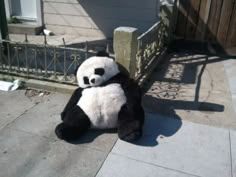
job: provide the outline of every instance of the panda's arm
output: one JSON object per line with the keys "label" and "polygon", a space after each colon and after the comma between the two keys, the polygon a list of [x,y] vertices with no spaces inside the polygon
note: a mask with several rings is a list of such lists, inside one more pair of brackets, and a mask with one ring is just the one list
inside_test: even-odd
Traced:
{"label": "panda's arm", "polygon": [[74,92],[70,98],[63,111],[61,114],[61,119],[63,120],[66,115],[78,102],[82,94],[82,90],[84,89],[81,88],[77,88]]}

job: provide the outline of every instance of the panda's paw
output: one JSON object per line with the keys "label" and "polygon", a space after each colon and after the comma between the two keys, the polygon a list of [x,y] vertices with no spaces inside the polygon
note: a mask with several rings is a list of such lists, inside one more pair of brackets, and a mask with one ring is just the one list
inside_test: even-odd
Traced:
{"label": "panda's paw", "polygon": [[134,130],[130,132],[119,132],[118,135],[120,139],[128,142],[132,142],[137,140],[141,138],[142,134],[142,131],[140,130]]}
{"label": "panda's paw", "polygon": [[55,129],[55,133],[59,139],[64,139],[63,132],[63,128],[64,126],[62,122],[61,124],[57,125]]}
{"label": "panda's paw", "polygon": [[58,125],[57,126],[55,129],[55,133],[59,139],[61,139],[67,141],[71,141],[77,138],[77,136],[75,132],[74,132],[72,127],[70,127],[63,123],[62,123]]}

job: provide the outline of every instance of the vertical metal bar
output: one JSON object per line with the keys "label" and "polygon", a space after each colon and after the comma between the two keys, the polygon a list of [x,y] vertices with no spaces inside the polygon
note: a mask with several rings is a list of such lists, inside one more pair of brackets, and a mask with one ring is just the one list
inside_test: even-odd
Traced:
{"label": "vertical metal bar", "polygon": [[3,71],[3,65],[2,52],[2,42],[0,42],[0,58],[1,68]]}
{"label": "vertical metal bar", "polygon": [[35,62],[35,73],[37,77],[38,75],[38,71],[37,58],[37,45],[35,48],[34,58]]}
{"label": "vertical metal bar", "polygon": [[19,48],[18,43],[16,43],[16,51],[17,65],[17,71],[20,72],[20,66],[19,61],[19,57],[18,46]]}
{"label": "vertical metal bar", "polygon": [[1,41],[0,44],[0,58],[1,66],[1,70],[3,70],[3,61],[2,50],[3,46]]}
{"label": "vertical metal bar", "polygon": [[44,65],[45,69],[44,67],[45,71],[45,76],[47,76],[47,47],[46,49],[47,45],[46,35],[44,35]]}
{"label": "vertical metal bar", "polygon": [[44,45],[47,45],[47,39],[45,34],[44,37]]}
{"label": "vertical metal bar", "polygon": [[28,40],[27,33],[25,33],[25,41],[23,42],[28,43]]}
{"label": "vertical metal bar", "polygon": [[140,39],[138,39],[137,53],[136,56],[137,61],[136,66],[136,71],[137,69],[136,74],[137,77],[141,72],[141,68],[140,70],[141,66],[141,56],[140,43]]}
{"label": "vertical metal bar", "polygon": [[9,69],[8,67],[8,73],[10,73],[11,69],[11,62],[10,49],[10,44],[11,43],[7,42],[7,55],[8,61],[8,65]]}
{"label": "vertical metal bar", "polygon": [[88,57],[88,41],[86,41],[85,44],[85,51],[86,49],[85,54],[85,59],[89,58]]}
{"label": "vertical metal bar", "polygon": [[[78,64],[77,57],[79,54],[77,55],[75,50],[73,51],[71,52],[73,52],[72,57],[73,55],[73,60],[72,63],[73,61],[72,65],[74,65]],[[74,77],[73,81],[75,84],[76,80],[76,77]],[[87,54],[87,49],[86,52]],[[79,52],[79,51],[78,50],[78,52]]]}
{"label": "vertical metal bar", "polygon": [[106,51],[109,55],[110,54],[109,45],[108,39],[106,42]]}
{"label": "vertical metal bar", "polygon": [[29,75],[29,69],[28,56],[28,47],[26,43],[25,45],[25,54],[26,66],[26,70],[27,78]]}
{"label": "vertical metal bar", "polygon": [[64,38],[61,40],[63,40],[64,50],[64,67],[63,65],[64,69],[63,67],[64,72],[63,70],[64,77],[64,81],[66,81],[67,80],[66,75],[66,44]]}
{"label": "vertical metal bar", "polygon": [[57,55],[56,52],[56,48],[54,46],[53,50],[54,56],[53,54],[54,58],[53,56],[54,63],[54,67],[53,65],[54,69],[54,78],[56,81],[56,59]]}

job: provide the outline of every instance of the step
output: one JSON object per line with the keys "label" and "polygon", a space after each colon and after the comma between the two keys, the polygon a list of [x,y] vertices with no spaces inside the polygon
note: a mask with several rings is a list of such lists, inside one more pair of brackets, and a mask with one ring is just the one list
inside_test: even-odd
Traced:
{"label": "step", "polygon": [[9,33],[18,34],[24,34],[28,33],[26,34],[36,35],[40,34],[40,33],[42,30],[42,26],[38,25],[22,24],[8,24],[8,27]]}

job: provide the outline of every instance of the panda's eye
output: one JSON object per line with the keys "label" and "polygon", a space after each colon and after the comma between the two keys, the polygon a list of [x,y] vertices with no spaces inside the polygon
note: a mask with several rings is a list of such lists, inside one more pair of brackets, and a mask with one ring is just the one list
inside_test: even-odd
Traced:
{"label": "panda's eye", "polygon": [[96,68],[95,70],[95,74],[102,76],[105,72],[106,71],[102,68]]}
{"label": "panda's eye", "polygon": [[83,76],[84,84],[89,84],[89,78],[88,77],[84,77]]}

